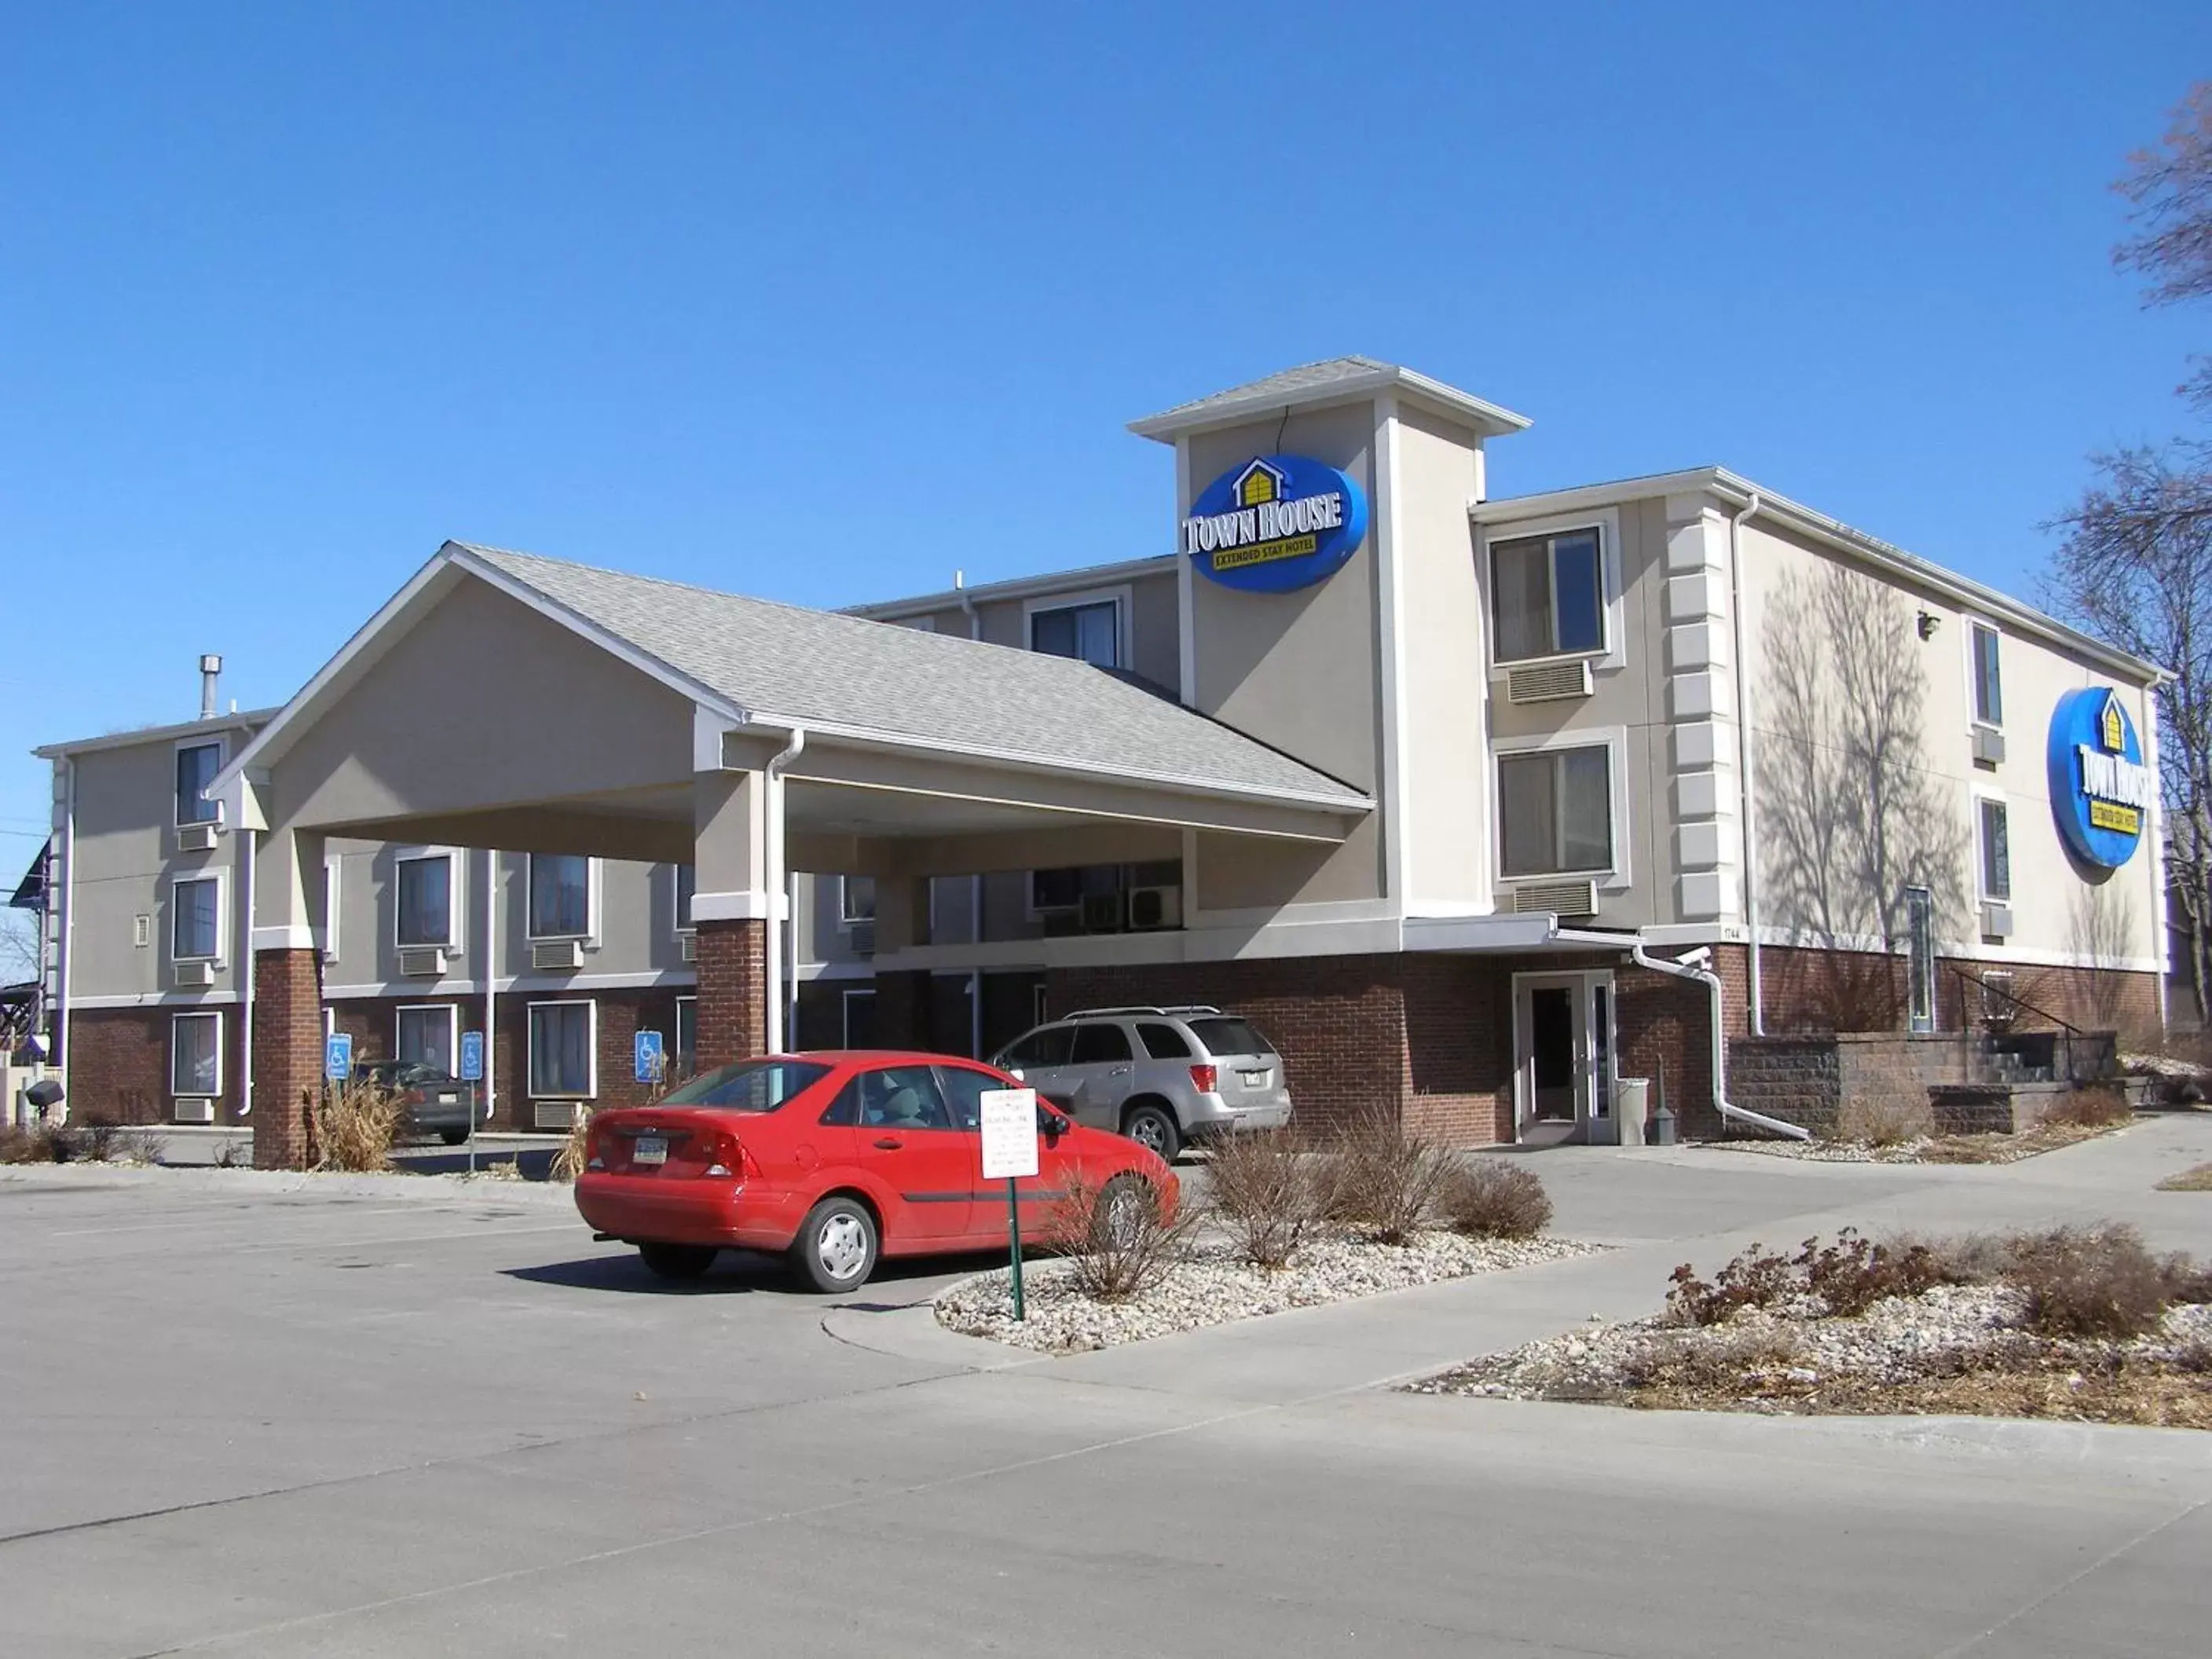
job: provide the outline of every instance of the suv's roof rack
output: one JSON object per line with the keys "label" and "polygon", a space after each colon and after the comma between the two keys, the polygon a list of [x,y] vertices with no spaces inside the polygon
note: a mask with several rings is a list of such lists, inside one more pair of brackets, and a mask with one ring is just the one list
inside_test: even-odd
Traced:
{"label": "suv's roof rack", "polygon": [[1147,1016],[1162,1017],[1218,1015],[1220,1010],[1209,1005],[1183,1005],[1165,1006],[1111,1006],[1077,1010],[1060,1018],[1064,1019],[1122,1016]]}

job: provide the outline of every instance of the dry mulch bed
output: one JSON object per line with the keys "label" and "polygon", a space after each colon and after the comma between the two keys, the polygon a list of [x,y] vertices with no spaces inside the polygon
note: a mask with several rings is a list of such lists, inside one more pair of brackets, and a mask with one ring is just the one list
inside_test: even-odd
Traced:
{"label": "dry mulch bed", "polygon": [[1730,1139],[1704,1143],[1717,1148],[1820,1162],[1867,1164],[2001,1164],[2013,1163],[2106,1135],[2129,1126],[2124,1123],[2091,1126],[2048,1122],[2015,1134],[1996,1133],[1918,1137],[1886,1146],[1852,1141]]}

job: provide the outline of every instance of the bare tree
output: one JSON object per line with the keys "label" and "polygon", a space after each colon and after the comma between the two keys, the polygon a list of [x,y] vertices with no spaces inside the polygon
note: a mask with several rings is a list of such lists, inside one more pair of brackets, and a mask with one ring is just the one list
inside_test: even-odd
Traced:
{"label": "bare tree", "polygon": [[38,918],[33,911],[0,907],[0,985],[12,985],[38,979],[41,965]]}
{"label": "bare tree", "polygon": [[[2064,534],[2043,583],[2045,604],[2111,642],[2166,669],[2172,675],[2154,691],[2169,897],[2191,954],[2198,1020],[2207,1018],[2208,977],[2212,977],[2212,447],[2198,438],[2135,447],[2093,457],[2097,477],[2077,505],[2051,524]],[[2131,172],[2116,187],[2130,202],[2140,234],[2115,250],[2115,263],[2148,279],[2147,304],[2212,299],[2212,82],[2203,82],[2180,105],[2160,145],[2130,157]],[[2199,407],[2212,407],[2212,366],[2200,357],[2198,371],[2181,390]]]}

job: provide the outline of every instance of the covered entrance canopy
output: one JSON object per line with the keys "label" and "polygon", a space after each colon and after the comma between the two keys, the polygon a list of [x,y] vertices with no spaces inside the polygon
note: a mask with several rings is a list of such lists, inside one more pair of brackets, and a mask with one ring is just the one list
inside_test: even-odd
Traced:
{"label": "covered entrance canopy", "polygon": [[911,942],[920,879],[932,875],[1179,857],[1188,830],[1328,845],[1341,842],[1374,806],[1369,797],[1145,685],[1082,662],[537,557],[448,543],[229,764],[213,786],[233,826],[260,834],[253,866],[253,1099],[258,1162],[287,1164],[298,1155],[295,1103],[318,1075],[320,1024],[315,946],[322,926],[322,841],[330,836],[688,864],[694,866],[701,1061],[714,1064],[778,1043],[777,957],[766,943],[791,868],[876,876],[879,948]]}

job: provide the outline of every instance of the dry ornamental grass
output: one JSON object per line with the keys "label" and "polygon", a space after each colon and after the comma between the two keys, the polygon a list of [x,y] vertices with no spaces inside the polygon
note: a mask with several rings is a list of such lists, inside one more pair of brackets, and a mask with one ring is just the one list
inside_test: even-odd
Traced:
{"label": "dry ornamental grass", "polygon": [[365,1080],[356,1079],[330,1086],[310,1108],[314,1167],[326,1171],[379,1172],[392,1169],[392,1149],[404,1117],[404,1108],[397,1094]]}

